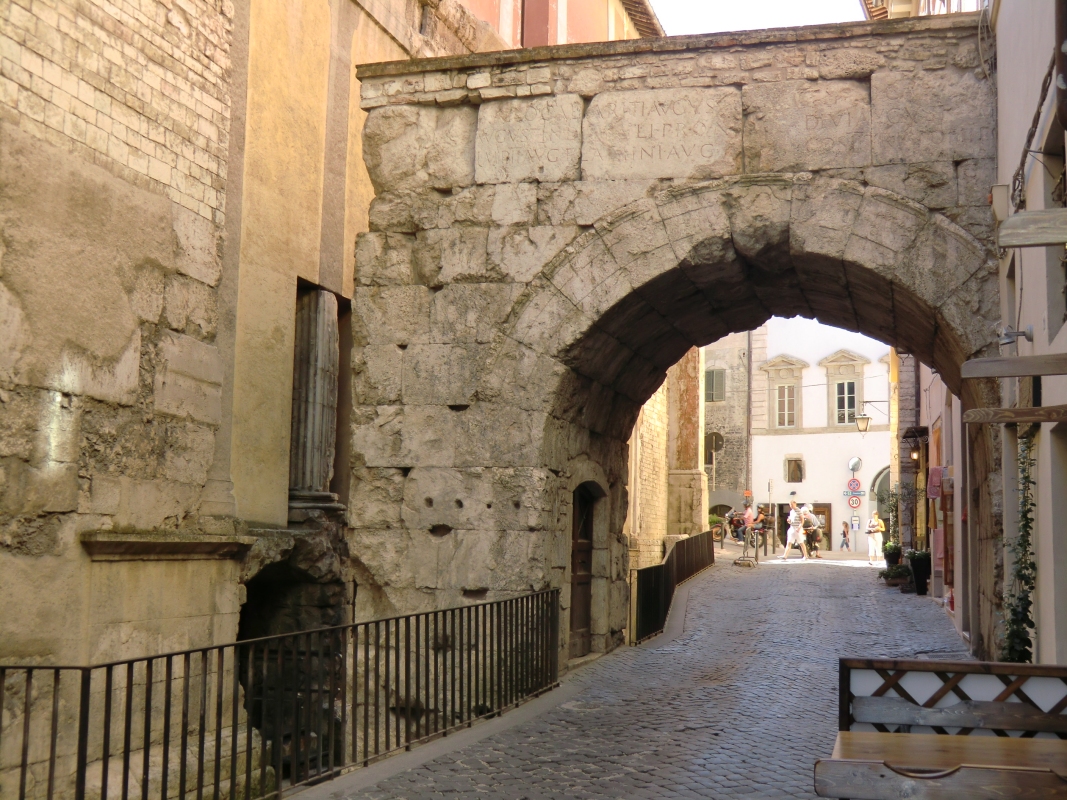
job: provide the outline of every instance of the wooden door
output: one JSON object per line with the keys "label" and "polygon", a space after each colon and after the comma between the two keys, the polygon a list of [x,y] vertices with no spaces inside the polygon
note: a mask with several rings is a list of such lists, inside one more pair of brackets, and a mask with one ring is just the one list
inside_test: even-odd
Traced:
{"label": "wooden door", "polygon": [[830,504],[812,503],[812,509],[813,513],[818,520],[820,525],[821,539],[820,546],[822,550],[832,550],[832,508]]}
{"label": "wooden door", "polygon": [[570,657],[574,658],[586,655],[590,652],[592,562],[593,536],[593,515],[596,498],[588,488],[580,485],[573,494],[571,611],[570,618]]}

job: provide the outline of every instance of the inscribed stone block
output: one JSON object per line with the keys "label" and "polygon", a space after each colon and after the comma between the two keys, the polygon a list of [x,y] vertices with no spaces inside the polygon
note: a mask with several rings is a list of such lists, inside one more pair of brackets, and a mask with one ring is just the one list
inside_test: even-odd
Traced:
{"label": "inscribed stone block", "polygon": [[479,109],[476,151],[476,179],[478,183],[504,183],[535,179],[541,181],[576,180],[579,176],[579,164],[582,136],[582,119],[583,103],[579,95],[560,95],[535,99],[518,99],[483,103]]}
{"label": "inscribed stone block", "polygon": [[867,86],[858,81],[787,81],[747,86],[743,88],[745,171],[750,172],[796,171],[867,166],[871,161],[870,104]]}
{"label": "inscribed stone block", "polygon": [[741,92],[735,87],[718,88],[667,89],[606,92],[597,95],[590,104],[583,127],[582,170],[584,179],[701,178],[740,173],[741,164]]}
{"label": "inscribed stone block", "polygon": [[989,81],[975,76],[973,72],[946,69],[926,72],[877,72],[871,77],[872,134],[874,163],[953,161],[974,158],[992,158],[996,156],[995,103]]}

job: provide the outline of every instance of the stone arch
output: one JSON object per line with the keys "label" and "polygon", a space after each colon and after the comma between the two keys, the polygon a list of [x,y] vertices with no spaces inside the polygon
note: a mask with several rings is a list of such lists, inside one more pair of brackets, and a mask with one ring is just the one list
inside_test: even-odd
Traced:
{"label": "stone arch", "polygon": [[[993,352],[998,300],[996,261],[984,244],[943,216],[901,196],[858,182],[803,174],[745,177],[672,187],[607,214],[570,243],[527,284],[505,325],[506,337],[484,377],[482,386],[512,385],[510,403],[542,413],[544,426],[533,438],[538,462],[573,483],[570,470],[578,457],[599,465],[610,488],[610,531],[621,531],[625,513],[626,440],[643,404],[665,379],[666,370],[692,347],[707,344],[727,334],[754,328],[773,315],[799,315],[865,334],[910,353],[935,369],[968,406],[989,404],[994,388],[983,384],[962,384],[959,368],[965,359]],[[972,448],[978,475],[996,472],[993,442],[986,436]],[[614,587],[624,608],[625,568]]]}

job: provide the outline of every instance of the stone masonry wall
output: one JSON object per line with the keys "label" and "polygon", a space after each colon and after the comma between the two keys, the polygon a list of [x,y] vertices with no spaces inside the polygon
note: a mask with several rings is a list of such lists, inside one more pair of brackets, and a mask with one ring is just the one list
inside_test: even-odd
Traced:
{"label": "stone masonry wall", "polygon": [[[578,482],[597,482],[607,526],[593,570],[607,589],[594,599],[594,624],[604,648],[620,640],[625,621],[627,440],[641,408],[689,349],[760,324],[773,314],[809,316],[879,337],[930,362],[955,386],[961,361],[991,347],[990,321],[998,312],[994,262],[986,243],[992,221],[985,201],[994,159],[993,93],[978,54],[977,17],[956,17],[514,52],[361,68],[365,160],[377,193],[356,257],[353,451],[361,461],[352,497],[353,547],[367,578],[406,604],[444,602],[478,586],[502,596],[529,587],[560,586],[564,643],[569,606],[570,494]],[[423,593],[404,595],[412,577]]]}
{"label": "stone masonry wall", "polygon": [[704,407],[706,432],[719,432],[724,438],[724,448],[715,455],[715,486],[712,486],[712,470],[710,465],[705,466],[709,484],[709,492],[720,490],[741,494],[749,487],[747,474],[749,441],[748,428],[748,333],[736,333],[704,348],[707,372],[721,368],[726,371],[724,400],[719,402],[705,402]]}
{"label": "stone masonry wall", "polygon": [[668,484],[667,442],[668,436],[668,383],[664,383],[643,406],[635,436],[640,438],[636,465],[636,485],[630,488],[636,496],[636,504],[631,505],[630,569],[637,569],[659,563],[664,556],[663,541],[667,534]]}

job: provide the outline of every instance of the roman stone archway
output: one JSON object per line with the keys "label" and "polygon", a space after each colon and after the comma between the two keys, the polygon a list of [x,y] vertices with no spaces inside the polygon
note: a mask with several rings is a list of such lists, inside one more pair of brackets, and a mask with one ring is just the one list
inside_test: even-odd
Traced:
{"label": "roman stone archway", "polygon": [[[355,312],[352,550],[364,584],[378,586],[383,603],[407,609],[551,586],[563,590],[561,651],[567,652],[573,490],[592,469],[598,476],[608,546],[594,552],[593,574],[605,578],[591,614],[605,621],[593,648],[614,647],[627,620],[626,545],[620,538],[626,505],[626,441],[641,406],[689,348],[759,325],[772,315],[802,315],[878,338],[929,363],[970,406],[991,402],[990,386],[960,384],[961,362],[991,349],[999,306],[986,193],[993,177],[994,99],[979,54],[976,16],[536,50],[363,67],[364,157],[378,193],[371,210],[371,231],[358,241]],[[994,466],[992,442],[980,438],[972,449],[982,495]],[[981,523],[995,536],[992,500]]]}

